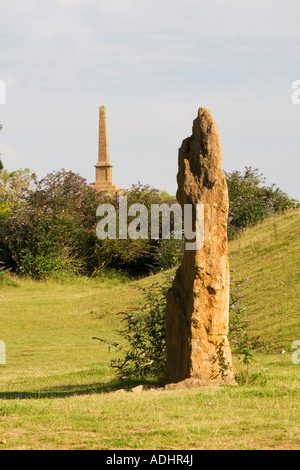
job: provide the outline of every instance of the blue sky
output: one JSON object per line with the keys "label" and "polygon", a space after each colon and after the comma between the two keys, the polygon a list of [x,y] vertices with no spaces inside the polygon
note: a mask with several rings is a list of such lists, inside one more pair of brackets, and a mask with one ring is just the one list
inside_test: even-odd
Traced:
{"label": "blue sky", "polygon": [[114,165],[113,178],[118,186],[129,187],[137,181],[176,193],[177,153],[183,139],[191,134],[192,123],[200,106],[210,109],[219,129],[223,147],[224,169],[229,171],[250,166],[257,168],[266,176],[269,183],[275,183],[293,197],[300,198],[299,172],[300,124],[300,106],[292,103],[292,82],[300,78],[300,3],[295,0],[171,0],[30,0],[0,1],[0,79],[6,83],[6,105],[0,104],[0,121],[5,125],[0,135],[0,146],[4,165],[10,169],[29,167],[40,176],[63,167],[78,172],[90,182],[94,181],[94,165],[97,161],[98,129],[98,107],[105,104],[107,109],[110,161]]}

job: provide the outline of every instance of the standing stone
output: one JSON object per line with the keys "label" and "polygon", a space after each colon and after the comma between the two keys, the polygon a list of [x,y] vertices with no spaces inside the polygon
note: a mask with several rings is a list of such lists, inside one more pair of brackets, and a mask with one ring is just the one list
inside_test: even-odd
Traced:
{"label": "standing stone", "polygon": [[198,379],[199,384],[234,383],[230,347],[227,339],[229,310],[229,270],[227,236],[228,194],[226,181],[222,168],[222,152],[221,143],[217,127],[209,111],[199,107],[198,116],[194,121],[192,136],[184,140],[179,151],[179,161],[177,198],[183,210],[185,204],[192,204],[195,221],[196,204],[204,204],[204,242],[202,248],[195,250],[185,250],[181,266],[179,268],[167,297],[166,316],[167,378],[169,382],[178,382],[187,379]]}
{"label": "standing stone", "polygon": [[99,137],[98,158],[98,162],[95,166],[96,170],[96,181],[93,186],[98,190],[103,191],[114,191],[118,189],[112,181],[112,170],[113,166],[111,165],[109,160],[107,128],[106,109],[105,105],[99,108]]}

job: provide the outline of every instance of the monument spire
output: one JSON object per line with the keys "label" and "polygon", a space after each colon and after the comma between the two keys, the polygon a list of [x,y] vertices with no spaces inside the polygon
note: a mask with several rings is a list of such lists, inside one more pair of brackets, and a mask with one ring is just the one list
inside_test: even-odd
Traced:
{"label": "monument spire", "polygon": [[93,186],[98,190],[103,191],[114,191],[118,189],[115,185],[112,180],[112,169],[113,167],[110,163],[109,158],[108,143],[107,126],[106,111],[106,107],[102,105],[99,109],[99,137],[98,158],[98,162],[95,166],[96,172],[96,181]]}
{"label": "monument spire", "polygon": [[107,162],[109,163],[108,140],[107,131],[106,108],[105,106],[104,106],[100,106],[99,111],[99,139],[98,162]]}

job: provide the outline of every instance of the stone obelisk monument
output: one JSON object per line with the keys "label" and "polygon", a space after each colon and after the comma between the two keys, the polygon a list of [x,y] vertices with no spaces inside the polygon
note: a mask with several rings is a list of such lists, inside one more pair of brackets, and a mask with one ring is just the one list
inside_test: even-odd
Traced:
{"label": "stone obelisk monument", "polygon": [[100,106],[99,111],[99,137],[98,158],[98,162],[95,166],[96,172],[96,181],[93,186],[98,190],[103,191],[115,191],[118,189],[115,185],[112,180],[112,170],[113,166],[111,165],[109,160],[108,143],[107,129],[106,108],[105,106]]}
{"label": "stone obelisk monument", "polygon": [[[222,149],[218,130],[210,112],[206,109],[200,107],[197,118],[193,121],[193,135],[185,139],[179,151],[179,166],[177,178],[178,185],[177,198],[183,210],[185,204],[192,205],[195,220],[196,204],[202,204],[204,208],[204,241],[202,247],[192,250],[185,250],[181,266],[178,268],[173,284],[167,295],[166,318],[167,377],[168,382],[190,381],[200,385],[219,384],[217,383],[235,384],[232,368],[230,346],[227,338],[229,310],[229,270],[227,236],[228,198],[227,184],[222,167]],[[194,220],[194,231],[196,225]]]}

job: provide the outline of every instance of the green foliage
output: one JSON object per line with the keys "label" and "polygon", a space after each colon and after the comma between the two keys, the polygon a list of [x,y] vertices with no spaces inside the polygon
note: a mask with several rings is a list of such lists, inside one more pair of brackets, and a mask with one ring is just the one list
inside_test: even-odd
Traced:
{"label": "green foliage", "polygon": [[168,279],[165,285],[153,284],[147,289],[143,289],[144,295],[143,300],[137,308],[128,312],[122,312],[121,314],[125,329],[120,332],[126,340],[125,356],[123,360],[112,360],[111,366],[118,368],[118,374],[122,376],[133,376],[138,377],[142,376],[163,377],[165,372],[166,351],[165,348],[165,315],[166,297],[168,289],[170,285],[170,279]]}
{"label": "green foliage", "polygon": [[[82,178],[72,172],[63,170],[51,173],[39,181],[29,169],[13,171],[0,170],[0,257],[7,267],[18,274],[30,276],[36,279],[64,275],[77,274],[97,276],[112,269],[130,276],[141,276],[171,268],[179,262],[182,255],[184,239],[178,240],[174,238],[174,215],[171,216],[170,239],[162,239],[162,217],[160,217],[159,235],[158,239],[151,239],[151,204],[172,206],[176,201],[169,194],[141,184],[133,185],[131,189],[122,191],[122,196],[127,196],[128,207],[136,203],[144,205],[148,211],[148,239],[119,239],[117,226],[117,239],[99,240],[96,235],[97,218],[96,211],[99,205],[105,203],[112,204],[115,208],[118,223],[120,193],[99,193]],[[250,168],[246,168],[244,176],[237,171],[227,175],[230,203],[228,233],[231,238],[246,226],[254,224],[268,216],[296,206],[297,202],[292,200],[277,188],[265,186],[263,177]],[[134,217],[128,217],[128,225],[133,221]]]}
{"label": "green foliage", "polygon": [[0,221],[8,219],[11,214],[11,210],[9,204],[6,202],[0,202]]}
{"label": "green foliage", "polygon": [[265,179],[262,174],[259,173],[258,169],[253,169],[250,167],[245,167],[244,175],[238,171],[234,171],[230,173],[226,173],[230,206],[229,211],[228,236],[231,238],[246,227],[255,224],[272,215],[277,215],[288,209],[299,207],[299,202],[293,199],[274,185],[266,186]]}
{"label": "green foliage", "polygon": [[[149,376],[162,377],[165,372],[166,349],[165,340],[165,313],[167,292],[171,283],[172,276],[169,277],[165,285],[154,284],[148,289],[143,289],[144,295],[142,303],[135,309],[129,312],[122,312],[122,318],[126,327],[120,333],[126,340],[128,346],[125,350],[125,358],[111,361],[111,366],[117,368],[120,376]],[[244,320],[245,308],[239,304],[245,296],[236,293],[243,287],[242,282],[252,280],[248,278],[242,281],[231,282],[230,301],[230,309],[228,338],[235,352],[246,368],[241,374],[241,380],[246,381],[249,377],[249,367],[253,359],[253,351],[259,344],[258,338],[250,338],[248,330],[249,320]],[[219,355],[219,351],[223,351],[223,344],[220,343],[216,358],[219,362],[221,375],[226,374],[228,367],[227,360]]]}
{"label": "green foliage", "polygon": [[243,320],[245,311],[244,307],[237,305],[241,302],[239,301],[245,296],[241,295],[237,295],[234,291],[242,289],[242,283],[246,280],[239,280],[234,283],[230,295],[230,310],[229,333],[228,335],[230,340],[234,347],[234,348],[238,355],[242,357],[242,362],[248,367],[253,359],[252,351],[253,347],[252,342],[250,343],[248,335],[248,330],[249,320]]}
{"label": "green foliage", "polygon": [[241,280],[230,281],[231,287],[229,309],[230,313],[229,320],[229,326],[228,337],[234,351],[245,367],[245,371],[242,371],[240,376],[236,377],[237,381],[241,380],[242,383],[247,383],[249,376],[249,368],[252,361],[254,360],[253,355],[253,351],[261,344],[258,337],[249,337],[249,327],[250,321],[245,319],[245,315],[246,309],[244,305],[241,305],[246,296],[241,293],[244,283],[251,280],[253,278],[249,277]]}
{"label": "green foliage", "polygon": [[52,277],[54,279],[60,279],[68,276],[71,277],[79,273],[80,267],[76,259],[72,260],[67,251],[59,250],[55,253],[54,248],[50,243],[49,247],[43,243],[39,248],[38,252],[34,254],[30,251],[24,250],[24,255],[22,259],[22,264],[21,268],[22,274],[38,280],[45,279],[48,277]]}
{"label": "green foliage", "polygon": [[165,271],[175,266],[180,262],[183,255],[184,247],[184,237],[180,240],[176,239],[171,235],[171,239],[159,239],[155,255],[155,261],[154,266],[156,266],[161,270]]}
{"label": "green foliage", "polygon": [[[34,187],[36,180],[36,176],[31,173],[29,169],[21,169],[11,172],[0,168],[0,221],[6,220],[13,215],[15,210],[21,206],[25,201],[28,194]],[[2,230],[0,235],[4,236]]]}
{"label": "green foliage", "polygon": [[24,169],[20,169],[12,172],[5,170],[0,170],[0,204],[7,204],[7,206],[10,210],[11,213],[25,201],[29,193],[34,189],[36,181],[36,175],[30,172],[28,168]]}
{"label": "green foliage", "polygon": [[88,270],[89,257],[93,255],[93,245],[95,238],[95,215],[98,202],[94,190],[87,185],[84,180],[77,175],[64,171],[53,173],[36,183],[34,190],[28,192],[24,202],[16,206],[13,215],[3,223],[0,230],[1,234],[0,249],[7,266],[11,268],[17,273],[39,279],[56,276],[60,273],[78,273],[82,267]]}
{"label": "green foliage", "polygon": [[[148,214],[148,239],[140,239],[134,240],[130,238],[124,240],[118,238],[118,224],[117,225],[117,240],[97,240],[96,245],[96,254],[98,262],[95,272],[102,271],[103,267],[125,272],[132,276],[146,275],[150,272],[155,272],[173,267],[177,264],[182,247],[182,241],[174,240],[174,236],[172,232],[170,240],[151,239],[151,206],[154,204],[162,205],[161,204],[173,205],[176,201],[165,192],[161,192],[147,185],[145,186],[139,184],[133,185],[131,189],[122,191],[122,195],[127,197],[128,208],[134,204],[142,204],[147,208]],[[118,223],[118,215],[119,195],[107,195],[106,202],[114,205],[116,209]],[[135,217],[128,217],[128,224],[130,224]],[[171,217],[171,233],[173,220]],[[160,234],[162,221],[160,220]]]}
{"label": "green foliage", "polygon": [[[0,192],[0,217],[3,221],[0,228],[0,254],[7,267],[20,275],[24,275],[39,279],[73,273],[96,276],[111,269],[115,271],[137,276],[147,274],[152,271],[172,266],[177,263],[178,258],[169,247],[162,247],[162,252],[160,256],[160,240],[134,239],[99,240],[96,235],[97,216],[96,211],[99,204],[108,203],[114,206],[118,215],[119,194],[115,193],[99,193],[78,175],[64,170],[49,174],[39,181],[27,170],[12,173],[1,171],[2,184]],[[128,206],[135,203],[143,203],[148,209],[150,215],[151,204],[161,204],[167,202],[159,191],[139,184],[122,193],[128,200]],[[29,187],[34,180],[34,188]],[[151,219],[149,215],[149,231]]]}

